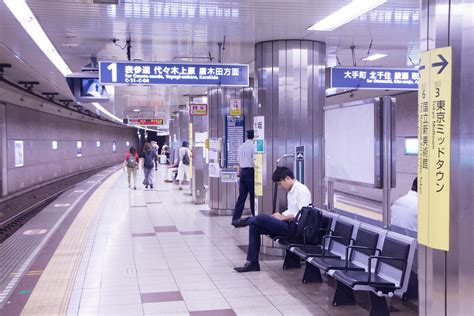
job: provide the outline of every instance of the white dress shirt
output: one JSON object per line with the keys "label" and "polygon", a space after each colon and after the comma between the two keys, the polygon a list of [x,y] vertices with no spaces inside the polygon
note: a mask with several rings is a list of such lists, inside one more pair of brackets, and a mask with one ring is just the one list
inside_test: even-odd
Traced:
{"label": "white dress shirt", "polygon": [[238,161],[240,168],[253,168],[254,166],[254,144],[252,140],[247,139],[247,141],[240,145],[238,149]]}
{"label": "white dress shirt", "polygon": [[311,203],[312,199],[311,198],[311,194],[308,188],[303,184],[296,180],[292,187],[288,193],[287,198],[288,202],[288,206],[287,210],[282,213],[282,215],[287,216],[292,215],[296,215],[299,210],[303,207],[307,206]]}
{"label": "white dress shirt", "polygon": [[418,193],[414,191],[410,190],[407,194],[401,197],[395,201],[391,207],[391,224],[397,226],[409,229],[413,231],[417,231],[417,218],[418,212],[417,208],[418,204]]}

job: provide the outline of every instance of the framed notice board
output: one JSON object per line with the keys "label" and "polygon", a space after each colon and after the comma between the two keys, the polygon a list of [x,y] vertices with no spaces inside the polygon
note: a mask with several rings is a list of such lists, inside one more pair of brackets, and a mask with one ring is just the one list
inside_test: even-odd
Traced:
{"label": "framed notice board", "polygon": [[238,149],[241,144],[245,141],[245,116],[225,116],[225,144],[224,148],[225,168],[232,168],[238,166]]}

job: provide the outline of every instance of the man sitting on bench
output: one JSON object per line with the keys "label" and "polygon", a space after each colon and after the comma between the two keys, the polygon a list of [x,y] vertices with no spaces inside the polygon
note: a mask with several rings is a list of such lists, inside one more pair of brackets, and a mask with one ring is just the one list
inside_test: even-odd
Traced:
{"label": "man sitting on bench", "polygon": [[249,241],[247,257],[247,261],[244,266],[233,268],[239,272],[260,271],[258,259],[260,249],[261,241],[260,235],[267,235],[288,236],[289,226],[288,222],[293,219],[300,209],[311,204],[311,194],[308,188],[303,184],[296,180],[291,170],[286,167],[277,167],[272,176],[272,180],[288,192],[287,198],[288,202],[288,209],[282,213],[275,213],[271,215],[264,214],[260,214],[247,220],[249,227]]}

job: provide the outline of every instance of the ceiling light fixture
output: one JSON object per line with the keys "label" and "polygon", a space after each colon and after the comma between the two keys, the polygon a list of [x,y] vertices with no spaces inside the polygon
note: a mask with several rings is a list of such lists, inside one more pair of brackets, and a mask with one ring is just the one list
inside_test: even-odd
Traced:
{"label": "ceiling light fixture", "polygon": [[375,53],[377,54],[373,54],[367,57],[362,59],[362,60],[367,61],[371,61],[383,58],[389,56],[386,54]]}
{"label": "ceiling light fixture", "polygon": [[113,119],[121,123],[123,123],[123,120],[114,115],[107,110],[100,104],[96,102],[95,102],[91,104],[103,113]]}
{"label": "ceiling light fixture", "polygon": [[5,5],[6,5],[25,30],[43,52],[62,74],[65,76],[72,73],[68,66],[59,54],[42,28],[27,4],[25,0],[4,0]]}
{"label": "ceiling light fixture", "polygon": [[317,31],[332,31],[366,13],[385,3],[388,0],[353,0],[348,4],[310,27],[306,30]]}

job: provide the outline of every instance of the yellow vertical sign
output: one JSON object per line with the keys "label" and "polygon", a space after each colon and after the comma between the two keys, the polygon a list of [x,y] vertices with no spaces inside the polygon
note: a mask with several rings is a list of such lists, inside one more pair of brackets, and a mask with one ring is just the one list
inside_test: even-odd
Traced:
{"label": "yellow vertical sign", "polygon": [[[429,67],[426,66],[419,69],[418,110],[418,139],[419,143],[418,160],[418,242],[425,245],[429,244],[428,232],[429,228],[428,212],[429,206],[429,137],[431,129],[429,122],[429,98],[430,90],[429,86],[430,80],[430,74]],[[420,53],[420,65],[428,65],[430,61],[430,51]]]}
{"label": "yellow vertical sign", "polygon": [[263,158],[264,154],[258,153],[255,154],[254,167],[254,175],[255,195],[258,196],[263,196]]}
{"label": "yellow vertical sign", "polygon": [[450,150],[451,128],[451,96],[452,74],[452,47],[445,47],[421,53],[419,92],[419,139],[420,145],[418,175],[419,214],[418,235],[419,242],[432,248],[449,251],[450,193]]}

